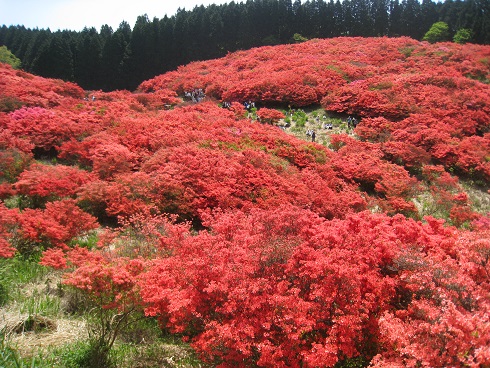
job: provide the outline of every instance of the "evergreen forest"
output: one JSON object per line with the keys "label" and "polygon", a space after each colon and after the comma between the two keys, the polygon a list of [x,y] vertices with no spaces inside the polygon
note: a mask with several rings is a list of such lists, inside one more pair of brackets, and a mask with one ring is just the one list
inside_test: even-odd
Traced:
{"label": "evergreen forest", "polygon": [[214,59],[225,56],[229,52],[263,46],[301,42],[314,38],[329,38],[347,36],[375,37],[384,36],[392,37],[407,36],[420,41],[435,22],[446,22],[449,28],[448,40],[452,40],[459,30],[467,31],[473,44],[490,44],[490,4],[488,0],[447,0],[443,2],[428,0],[327,0],[294,1],[290,0],[249,0],[240,2],[231,2],[223,5],[197,6],[193,10],[179,9],[175,15],[149,19],[147,15],[139,16],[133,27],[123,20],[116,31],[106,24],[99,31],[94,28],[85,28],[80,32],[68,30],[32,29],[19,25],[3,25],[0,29],[0,46],[6,46],[22,63],[22,69],[40,76],[75,82],[84,89],[108,91],[122,89],[133,90],[143,81],[193,61]]}

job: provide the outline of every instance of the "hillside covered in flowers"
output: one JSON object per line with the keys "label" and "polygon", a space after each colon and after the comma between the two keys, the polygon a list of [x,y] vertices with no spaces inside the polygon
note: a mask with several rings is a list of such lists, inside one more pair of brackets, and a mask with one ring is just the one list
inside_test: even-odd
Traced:
{"label": "hillside covered in flowers", "polygon": [[[189,341],[204,362],[223,367],[300,367],[369,366],[376,367],[455,366],[490,367],[490,220],[486,208],[475,204],[463,182],[488,196],[490,173],[490,46],[419,42],[409,38],[336,38],[311,40],[300,44],[263,47],[232,53],[221,59],[192,63],[142,83],[136,91],[84,91],[75,84],[38,77],[0,63],[0,257],[42,254],[41,263],[64,272],[64,283],[85,293],[97,307],[128,318],[136,312],[158,320],[161,328]],[[323,143],[300,140],[277,125],[293,116],[294,111],[320,106],[326,117],[336,118],[336,127]],[[97,245],[86,246],[87,234],[96,234]],[[354,116],[355,128],[344,122]],[[98,341],[111,347],[112,340]]]}

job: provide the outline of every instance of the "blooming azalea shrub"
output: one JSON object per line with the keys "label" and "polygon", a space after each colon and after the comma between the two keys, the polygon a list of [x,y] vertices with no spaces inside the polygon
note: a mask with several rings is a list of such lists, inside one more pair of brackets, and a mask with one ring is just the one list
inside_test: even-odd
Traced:
{"label": "blooming azalea shrub", "polygon": [[0,203],[0,257],[5,258],[10,258],[16,253],[17,249],[12,245],[11,240],[12,240],[11,233],[16,226],[17,219],[16,215],[17,213],[14,209],[9,209],[2,203]]}
{"label": "blooming azalea shrub", "polygon": [[[384,313],[379,320],[381,338],[386,350],[374,358],[372,365],[376,367],[417,365],[438,366],[486,366],[490,364],[488,328],[488,317],[484,316],[488,310],[488,298],[478,298],[479,290],[484,290],[488,285],[488,274],[482,278],[482,270],[488,267],[488,262],[482,259],[488,252],[488,228],[481,233],[481,238],[473,233],[450,234],[450,228],[444,231],[449,235],[441,239],[438,246],[424,250],[418,249],[404,250],[395,257],[394,265],[400,277],[400,283],[406,296],[402,303],[408,306]],[[444,229],[440,220],[430,219],[429,225],[439,233]]]}
{"label": "blooming azalea shrub", "polygon": [[412,114],[411,116],[395,123],[384,118],[363,119],[362,124],[357,126],[356,132],[363,139],[373,142],[383,142],[385,147],[392,145],[408,145],[414,149],[399,151],[400,156],[397,160],[407,166],[414,166],[413,160],[418,158],[421,163],[428,163],[430,158],[435,162],[440,163],[449,168],[458,170],[462,174],[488,180],[488,164],[485,153],[488,146],[488,133],[482,136],[472,135],[467,135],[468,133],[475,134],[474,126],[467,133],[463,133],[458,128],[459,121],[468,122],[467,118],[459,117],[454,120],[447,118],[439,119],[427,114]]}
{"label": "blooming azalea shrub", "polygon": [[32,254],[53,247],[58,247],[64,249],[68,249],[69,242],[78,236],[84,235],[89,231],[99,227],[94,217],[83,211],[75,204],[74,200],[67,199],[62,201],[48,202],[45,209],[26,209],[21,212],[13,210],[0,209],[15,221],[16,226],[9,226],[2,235],[3,239],[9,242],[18,252],[26,254]]}
{"label": "blooming azalea shrub", "polygon": [[[308,52],[304,53],[292,44],[283,46],[259,48],[244,52],[237,52],[229,55],[223,59],[218,59],[211,65],[207,62],[194,62],[177,70],[144,82],[139,86],[139,90],[150,92],[164,88],[170,88],[182,95],[184,91],[188,91],[197,88],[204,88],[207,95],[226,101],[261,101],[267,103],[274,103],[293,104],[297,106],[305,106],[318,103],[329,87],[343,83],[343,78],[336,71],[323,67],[316,70],[310,68]],[[209,73],[209,68],[213,68],[213,73]],[[291,73],[294,68],[297,72]]]}
{"label": "blooming azalea shrub", "polygon": [[360,142],[346,135],[338,135],[332,136],[331,143],[333,147],[338,147],[337,152],[339,153],[334,164],[336,168],[346,180],[358,183],[365,192],[381,199],[374,203],[381,206],[386,213],[395,213],[416,214],[416,207],[410,201],[418,191],[418,183],[416,179],[410,176],[408,172],[402,167],[383,160],[383,153],[378,145],[364,142]]}
{"label": "blooming azalea shrub", "polygon": [[[19,137],[15,135],[10,131],[4,128],[0,133],[0,146],[2,151],[10,149],[14,149],[19,151],[27,155],[31,154],[35,146],[30,142],[28,137]],[[9,118],[7,114],[0,114],[0,123],[3,129],[4,125]]]}
{"label": "blooming azalea shrub", "polygon": [[37,147],[44,148],[48,150],[60,143],[64,139],[70,136],[70,132],[63,118],[57,115],[53,110],[40,107],[23,107],[10,113],[10,122],[4,127],[10,131],[15,135],[21,137],[29,137],[32,143]]}
{"label": "blooming azalea shrub", "polygon": [[24,169],[28,167],[32,160],[32,155],[22,152],[15,148],[8,148],[0,151],[0,182],[4,182],[11,183],[15,182],[18,177],[23,171]]}
{"label": "blooming azalea shrub", "polygon": [[2,219],[2,225],[0,229],[0,242],[2,246],[4,256],[8,257],[12,256],[17,252],[28,255],[53,247],[63,249],[67,249],[73,240],[79,236],[83,236],[89,231],[97,228],[98,224],[95,218],[82,210],[75,204],[74,200],[66,199],[65,200],[46,203],[45,209],[32,209],[28,208],[21,211],[17,209],[9,209],[2,204],[0,207],[0,215]]}
{"label": "blooming azalea shrub", "polygon": [[58,269],[65,269],[71,271],[71,273],[67,273],[64,282],[65,284],[77,287],[78,289],[87,291],[87,294],[96,301],[98,306],[107,309],[116,309],[131,308],[140,303],[134,299],[138,294],[135,292],[137,276],[143,271],[144,263],[142,260],[134,259],[125,259],[121,257],[114,261],[107,257],[106,253],[99,251],[90,251],[85,248],[75,247],[68,252],[64,252],[60,249],[53,248],[45,251],[41,260],[41,264]]}
{"label": "blooming azalea shrub", "polygon": [[247,112],[243,104],[235,101],[230,104],[229,110],[234,112],[235,115],[237,119],[243,118],[246,116]]}
{"label": "blooming azalea shrub", "polygon": [[177,97],[176,92],[171,90],[160,89],[152,93],[137,94],[135,99],[146,107],[146,108],[159,109],[169,108],[179,103],[181,101]]}
{"label": "blooming azalea shrub", "polygon": [[466,223],[468,224],[481,216],[471,210],[469,197],[461,188],[456,177],[452,176],[444,170],[442,166],[425,165],[422,170],[422,174],[428,187],[431,196],[434,203],[427,208],[428,212],[427,214],[451,220],[453,224],[460,226]]}
{"label": "blooming azalea shrub", "polygon": [[87,364],[91,366],[109,366],[109,353],[117,338],[127,327],[141,318],[141,304],[138,297],[136,281],[144,266],[143,261],[136,259],[125,259],[121,257],[111,262],[104,252],[89,251],[85,248],[75,247],[66,254],[59,249],[50,249],[44,252],[40,264],[65,271],[64,284],[83,292],[86,297],[83,301],[83,305],[76,305],[78,309],[89,308],[90,319],[88,321],[90,357]]}
{"label": "blooming azalea shrub", "polygon": [[257,115],[260,119],[262,123],[263,122],[271,124],[277,123],[279,120],[284,118],[285,116],[283,113],[277,110],[273,109],[264,108],[260,108],[257,112]]}
{"label": "blooming azalea shrub", "polygon": [[35,163],[21,173],[14,185],[17,194],[25,195],[34,199],[40,205],[46,201],[65,198],[75,198],[76,194],[80,187],[94,179],[94,175],[86,171],[71,166],[61,165],[46,165]]}
{"label": "blooming azalea shrub", "polygon": [[490,162],[488,153],[490,152],[490,133],[485,133],[483,137],[472,135],[474,136],[465,137],[458,146],[454,149],[454,153],[457,158],[455,165],[456,168],[464,173],[480,173],[480,177],[485,179],[490,178]]}
{"label": "blooming azalea shrub", "polygon": [[430,160],[430,155],[422,148],[410,143],[395,141],[390,141],[380,145],[380,147],[383,152],[383,158],[390,162],[403,166],[411,173],[418,174],[423,166],[429,164]]}

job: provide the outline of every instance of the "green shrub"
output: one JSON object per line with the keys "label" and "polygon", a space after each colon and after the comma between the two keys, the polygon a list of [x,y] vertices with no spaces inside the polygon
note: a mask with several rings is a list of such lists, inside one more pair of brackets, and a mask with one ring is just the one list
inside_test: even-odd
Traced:
{"label": "green shrub", "polygon": [[464,44],[470,42],[472,38],[472,32],[470,29],[462,28],[463,29],[459,29],[454,36],[453,39],[454,42],[460,44]]}
{"label": "green shrub", "polygon": [[431,27],[429,31],[424,35],[423,40],[432,43],[447,41],[449,40],[449,27],[447,23],[443,22],[435,22]]}
{"label": "green shrub", "polygon": [[15,69],[20,69],[21,65],[21,60],[16,57],[6,46],[0,46],[0,62],[5,63],[10,65]]}
{"label": "green shrub", "polygon": [[354,357],[352,358],[347,358],[344,360],[338,362],[335,366],[335,368],[361,368],[366,367],[369,365],[369,361],[368,363],[365,358],[361,357]]}
{"label": "green shrub", "polygon": [[34,282],[45,276],[48,272],[47,268],[38,264],[38,258],[36,257],[25,258],[19,255],[8,259],[0,258],[0,305],[6,304],[11,300],[15,300],[19,302],[23,302],[26,300],[22,295],[22,290],[21,286],[30,282]]}
{"label": "green shrub", "polygon": [[94,367],[107,368],[113,366],[109,359],[108,354],[102,354],[94,344],[92,341],[81,341],[59,348],[52,352],[51,356],[45,358],[46,361],[50,363],[52,367],[79,368],[90,368]]}
{"label": "green shrub", "polygon": [[292,37],[292,41],[295,43],[301,43],[309,40],[305,37],[298,33],[295,33]]}

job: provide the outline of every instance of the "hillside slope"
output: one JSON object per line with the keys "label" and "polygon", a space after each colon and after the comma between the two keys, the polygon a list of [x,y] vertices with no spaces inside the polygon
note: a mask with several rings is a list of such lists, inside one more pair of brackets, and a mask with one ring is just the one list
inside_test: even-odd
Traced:
{"label": "hillside slope", "polygon": [[[444,43],[432,45],[405,38],[339,38],[237,52],[220,59],[190,64],[145,82],[134,93],[85,91],[70,83],[36,77],[0,64],[0,257],[41,254],[41,264],[64,271],[64,285],[79,290],[105,317],[100,322],[110,330],[98,336],[95,347],[106,353],[123,327],[137,312],[158,320],[161,328],[190,342],[204,362],[222,366],[374,366],[485,366],[490,364],[490,268],[490,218],[473,206],[457,175],[487,191],[490,168],[489,99],[490,47]],[[312,121],[335,121],[335,132],[323,144],[298,139],[275,125],[280,121],[301,129],[300,110],[321,105],[325,116],[308,116]]]}

